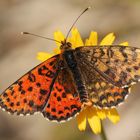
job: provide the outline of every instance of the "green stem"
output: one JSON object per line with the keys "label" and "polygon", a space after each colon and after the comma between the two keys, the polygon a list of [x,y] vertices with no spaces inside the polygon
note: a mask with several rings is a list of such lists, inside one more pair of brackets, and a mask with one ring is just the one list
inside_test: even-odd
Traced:
{"label": "green stem", "polygon": [[101,136],[101,140],[107,140],[107,138],[103,125],[102,121],[101,123],[101,128],[102,128],[100,136]]}

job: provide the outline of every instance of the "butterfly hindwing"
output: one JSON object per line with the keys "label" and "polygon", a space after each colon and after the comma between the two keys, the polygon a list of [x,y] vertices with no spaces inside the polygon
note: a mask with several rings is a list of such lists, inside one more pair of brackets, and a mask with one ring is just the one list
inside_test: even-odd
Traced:
{"label": "butterfly hindwing", "polygon": [[11,113],[23,114],[24,115],[29,114],[33,114],[34,112],[41,111],[45,104],[46,104],[48,96],[49,96],[50,88],[50,86],[55,76],[55,74],[57,70],[57,61],[59,57],[59,55],[57,55],[47,60],[36,67],[32,70],[30,71],[22,77],[8,88],[0,95],[0,106],[7,111]]}
{"label": "butterfly hindwing", "polygon": [[103,82],[98,82],[94,85],[91,85],[90,88],[88,88],[89,99],[92,101],[94,106],[101,108],[110,108],[115,107],[121,104],[122,103],[123,103],[129,92],[129,88],[128,87],[124,88],[120,88],[108,83],[101,81]]}
{"label": "butterfly hindwing", "polygon": [[53,121],[62,122],[60,121],[65,121],[74,116],[79,112],[80,112],[81,108],[81,104],[80,100],[79,95],[76,90],[74,84],[74,83],[68,69],[67,68],[63,68],[59,73],[56,79],[51,92],[50,97],[47,104],[46,105],[45,109],[44,107],[42,114],[43,112],[44,117],[46,117],[50,120]]}
{"label": "butterfly hindwing", "polygon": [[110,83],[111,83],[115,86],[120,87],[126,87],[135,83],[139,81],[140,79],[140,49],[138,48],[131,47],[127,46],[118,46],[120,45],[111,46],[107,45],[109,46],[94,46],[80,47],[75,50],[75,53],[78,60],[82,62],[80,63],[84,63],[94,70]]}

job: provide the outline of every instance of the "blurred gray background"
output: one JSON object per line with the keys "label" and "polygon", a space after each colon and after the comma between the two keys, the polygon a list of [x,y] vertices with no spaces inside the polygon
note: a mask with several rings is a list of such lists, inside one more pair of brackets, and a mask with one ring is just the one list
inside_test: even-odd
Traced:
{"label": "blurred gray background", "polygon": [[[124,41],[129,41],[130,45],[133,46],[140,47],[140,0],[58,0],[0,0],[0,93],[12,83],[21,76],[35,66],[40,63],[36,58],[37,51],[44,51],[51,52],[55,46],[55,42],[45,40],[31,36],[24,36],[20,35],[20,31],[26,31],[53,38],[53,32],[59,29],[63,31],[66,34],[70,26],[83,9],[91,5],[93,8],[82,16],[76,25],[80,32],[83,38],[87,38],[91,30],[97,31],[99,33],[100,39],[109,32],[114,32],[117,37],[115,44]],[[93,134],[89,128],[89,126],[85,132],[80,132],[77,128],[76,120],[74,119],[69,122],[62,124],[52,123],[44,119],[40,114],[26,117],[19,117],[15,115],[10,115],[0,109],[0,140],[56,140],[93,140],[91,139],[100,140],[100,136]],[[118,109],[121,117],[121,121],[118,124],[114,125],[108,120],[104,120],[105,130],[109,140],[140,140],[140,97],[139,93],[140,87],[140,83],[132,87],[132,92],[125,103]]]}

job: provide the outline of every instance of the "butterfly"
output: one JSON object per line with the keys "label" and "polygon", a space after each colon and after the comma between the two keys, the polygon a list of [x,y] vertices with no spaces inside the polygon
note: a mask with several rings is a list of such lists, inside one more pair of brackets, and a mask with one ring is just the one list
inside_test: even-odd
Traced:
{"label": "butterfly", "polygon": [[82,46],[72,50],[71,43],[64,40],[61,45],[61,53],[52,57],[44,62],[40,64],[27,73],[14,83],[5,90],[0,96],[0,106],[7,111],[11,113],[15,113],[18,115],[34,114],[36,112],[41,112],[44,116],[50,120],[59,122],[68,120],[68,119],[73,117],[81,111],[84,106],[88,106],[90,105],[101,108],[110,108],[115,107],[122,103],[128,94],[129,93],[129,89],[132,85],[140,80],[140,49],[135,47],[116,45],[94,46]]}
{"label": "butterfly", "polygon": [[[94,106],[102,109],[105,108],[112,108],[117,106],[123,102],[127,96],[130,90],[130,86],[140,81],[140,49],[134,47],[117,45],[91,46],[83,46],[73,49],[71,43],[67,42],[67,38],[73,26],[79,18],[84,12],[88,10],[87,7],[75,21],[68,33],[65,40],[59,43],[61,44],[60,48],[61,52],[59,54],[55,55],[37,66],[28,72],[5,90],[0,96],[0,107],[12,114],[22,115],[33,114],[39,112],[43,114],[43,116],[49,120],[54,121],[60,122],[68,120],[78,114],[84,107],[89,106]],[[32,35],[40,37],[40,36],[32,34]],[[52,40],[52,39],[46,38]]]}

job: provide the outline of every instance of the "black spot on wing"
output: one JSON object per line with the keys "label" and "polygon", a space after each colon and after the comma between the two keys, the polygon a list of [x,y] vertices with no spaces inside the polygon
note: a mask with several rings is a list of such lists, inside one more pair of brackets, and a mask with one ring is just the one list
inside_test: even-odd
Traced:
{"label": "black spot on wing", "polygon": [[48,93],[48,90],[42,89],[40,89],[40,94],[45,95]]}
{"label": "black spot on wing", "polygon": [[36,78],[34,74],[30,72],[28,76],[29,81],[31,82],[35,82],[36,80]]}

